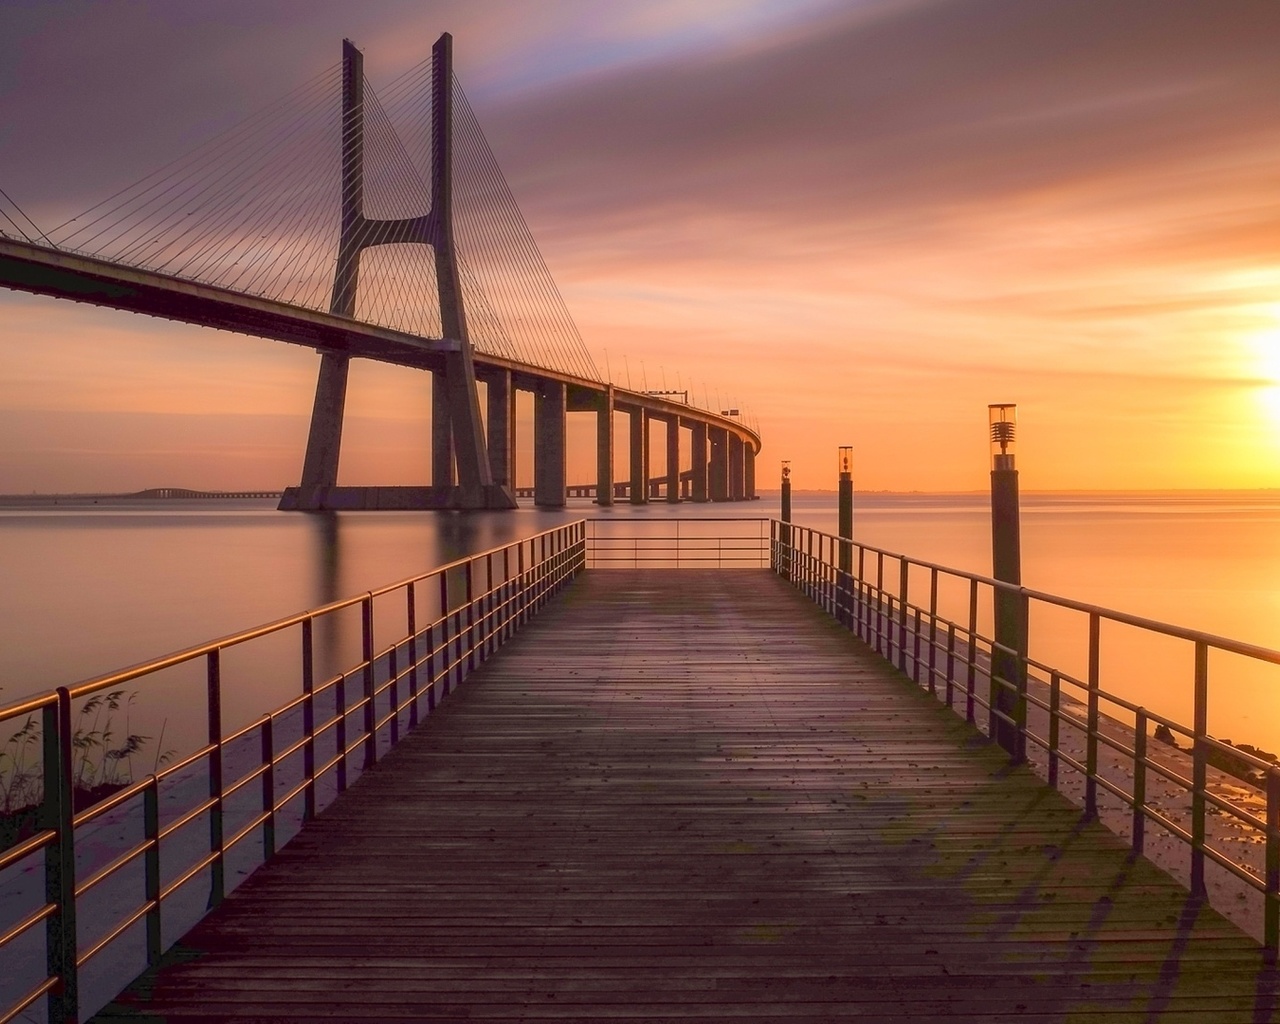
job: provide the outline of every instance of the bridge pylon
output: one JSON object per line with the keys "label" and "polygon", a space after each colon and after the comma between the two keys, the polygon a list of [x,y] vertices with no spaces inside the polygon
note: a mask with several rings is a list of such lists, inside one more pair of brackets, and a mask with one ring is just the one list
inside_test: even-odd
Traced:
{"label": "bridge pylon", "polygon": [[433,249],[443,338],[451,343],[433,374],[433,478],[431,487],[340,487],[337,482],[350,353],[323,349],[300,486],[286,489],[278,507],[288,510],[396,508],[508,509],[518,507],[512,487],[494,482],[480,409],[473,350],[468,334],[453,228],[453,100],[452,37],[445,32],[433,46],[432,91],[431,208],[425,215],[379,220],[364,216],[364,135],[365,119],[363,55],[349,39],[343,42],[342,103],[341,229],[330,307],[331,314],[355,318],[361,251],[379,244],[424,244]]}

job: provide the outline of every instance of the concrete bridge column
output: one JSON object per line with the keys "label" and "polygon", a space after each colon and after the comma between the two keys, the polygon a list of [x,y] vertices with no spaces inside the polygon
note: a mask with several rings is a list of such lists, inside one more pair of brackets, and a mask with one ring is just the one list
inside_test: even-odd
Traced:
{"label": "concrete bridge column", "polygon": [[611,506],[614,501],[613,467],[614,463],[614,388],[610,384],[599,398],[600,403],[597,412],[597,479],[595,503],[602,506]]}
{"label": "concrete bridge column", "polygon": [[730,433],[728,439],[728,449],[729,453],[728,464],[729,477],[728,488],[728,498],[732,501],[741,501],[744,496],[744,450],[746,446],[740,436]]}
{"label": "concrete bridge column", "polygon": [[691,499],[696,502],[706,502],[708,498],[708,431],[707,424],[694,421],[691,425]]}
{"label": "concrete bridge column", "polygon": [[710,444],[709,499],[714,502],[722,502],[728,500],[729,473],[729,453],[728,432],[725,428],[709,427],[708,432]]}
{"label": "concrete bridge column", "polygon": [[648,473],[649,465],[648,418],[644,408],[636,408],[629,411],[630,419],[630,503],[635,504],[644,504],[648,502]]}
{"label": "concrete bridge column", "polygon": [[488,453],[494,485],[515,486],[515,391],[510,370],[500,369],[484,376],[487,387],[487,419]]}
{"label": "concrete bridge column", "polygon": [[[337,477],[349,365],[349,357],[344,354],[322,353],[301,483],[303,494],[316,487],[334,487],[337,483]],[[316,500],[313,496],[304,500]]]}
{"label": "concrete bridge column", "polygon": [[750,499],[756,498],[755,479],[755,448],[749,443],[744,445],[744,482],[745,498]]}
{"label": "concrete bridge column", "polygon": [[680,499],[680,451],[679,420],[678,416],[671,416],[666,423],[666,499],[668,503],[678,503]]}
{"label": "concrete bridge column", "polygon": [[563,508],[566,504],[567,487],[566,460],[567,453],[566,434],[567,409],[566,402],[566,388],[563,382],[543,380],[535,393],[534,410],[535,449],[534,454],[535,488],[534,498],[536,507],[549,508]]}
{"label": "concrete bridge column", "polygon": [[453,460],[453,439],[450,409],[450,390],[448,381],[444,372],[432,372],[432,485],[437,486],[454,486],[457,480]]}

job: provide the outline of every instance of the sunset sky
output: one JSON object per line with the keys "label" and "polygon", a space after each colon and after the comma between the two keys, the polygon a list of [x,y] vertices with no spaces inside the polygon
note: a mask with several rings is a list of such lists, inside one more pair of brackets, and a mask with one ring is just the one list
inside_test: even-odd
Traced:
{"label": "sunset sky", "polygon": [[[52,224],[91,206],[335,63],[345,35],[362,48],[374,88],[425,58],[440,31],[453,32],[457,74],[597,365],[621,384],[682,386],[752,413],[764,438],[757,481],[772,487],[786,458],[800,487],[834,487],[837,444],[853,444],[858,489],[951,490],[986,486],[986,403],[1017,402],[1024,489],[1280,487],[1280,4],[1167,0],[609,0],[62,2],[11,0],[0,7],[0,187],[39,224]],[[318,358],[306,349],[7,292],[0,294],[0,492],[139,489],[147,486],[278,487],[298,482]],[[426,483],[425,376],[363,363],[352,372],[342,483]],[[569,477],[590,479],[590,451],[577,443]]]}

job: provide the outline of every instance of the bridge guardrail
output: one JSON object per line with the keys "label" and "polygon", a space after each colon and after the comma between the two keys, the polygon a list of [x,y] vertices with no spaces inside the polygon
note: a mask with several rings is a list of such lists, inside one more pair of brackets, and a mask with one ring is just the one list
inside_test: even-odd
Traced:
{"label": "bridge guardrail", "polygon": [[[502,644],[584,566],[585,526],[581,520],[455,561],[384,587],[0,709],[0,724],[22,722],[7,765],[0,760],[0,793],[6,813],[17,786],[37,800],[5,822],[18,822],[16,839],[0,848],[0,880],[33,875],[43,854],[41,892],[7,893],[0,922],[0,957],[11,966],[32,952],[44,924],[44,969],[0,971],[0,1024],[15,1019],[44,996],[50,1022],[80,1019],[82,970],[120,942],[140,944],[137,967],[151,966],[194,922],[165,926],[166,914],[200,877],[209,881],[206,909],[218,905],[234,882],[228,860],[253,846],[266,861],[299,825],[319,811]],[[206,742],[144,777],[123,782],[107,797],[85,807],[76,783],[84,781],[92,748],[107,757],[109,726],[85,728],[83,709],[124,706],[121,687],[185,665],[203,677]],[[247,649],[292,635],[301,693],[241,728],[224,728],[225,672],[234,650],[237,666],[249,663]],[[317,671],[318,635],[344,613],[358,619],[359,660],[323,678]],[[142,838],[106,857],[77,845],[77,835],[114,815],[126,817]],[[102,913],[78,914],[86,900],[104,892],[112,906],[128,901],[104,923]],[[392,642],[378,646],[377,620],[398,618]],[[19,760],[34,745],[42,751],[30,766]]]}
{"label": "bridge guardrail", "polygon": [[633,517],[617,518],[599,516],[586,518],[586,565],[587,569],[632,568],[770,568],[770,520],[765,517],[707,517],[665,518],[648,521]]}
{"label": "bridge guardrail", "polygon": [[[1018,737],[1012,763],[1028,761],[1058,790],[1069,789],[1064,771],[1074,773],[1086,818],[1100,819],[1129,841],[1136,855],[1146,851],[1146,822],[1152,822],[1190,849],[1184,879],[1195,897],[1206,897],[1206,864],[1222,870],[1261,895],[1262,938],[1270,959],[1280,953],[1280,765],[1208,734],[1210,652],[1242,658],[1261,666],[1280,666],[1278,651],[1045,593],[774,520],[771,526],[771,568],[910,678],[991,737],[999,719],[1013,727]],[[1103,624],[1175,641],[1189,653],[1192,726],[1155,712],[1102,687]],[[1025,650],[1011,650],[992,639],[991,610],[997,590],[1018,594],[1027,623],[1061,621],[1062,612],[1082,617],[1086,632],[1082,674],[1072,674]],[[1222,818],[1263,846],[1261,871],[1229,848],[1232,837],[1214,843],[1208,817]],[[1186,796],[1182,810],[1148,797],[1149,785],[1163,781]],[[1210,786],[1211,775],[1254,792],[1253,798],[1232,799]],[[1015,712],[1008,716],[993,705],[992,686],[1016,695]],[[1002,652],[1017,666],[1009,679],[991,670]],[[847,552],[851,573],[839,570],[841,548]],[[1120,764],[1124,775],[1106,771],[1107,762]],[[1152,727],[1165,741],[1148,742]]]}

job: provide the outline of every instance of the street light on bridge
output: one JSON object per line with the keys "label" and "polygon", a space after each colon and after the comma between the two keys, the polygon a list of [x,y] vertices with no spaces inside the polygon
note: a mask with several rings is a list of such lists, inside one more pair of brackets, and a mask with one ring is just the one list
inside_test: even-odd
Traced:
{"label": "street light on bridge", "polygon": [[852,549],[851,542],[853,534],[852,445],[845,445],[838,448],[839,485],[838,493],[839,536],[842,540],[839,553],[839,568],[842,573],[851,573],[852,561]]}
{"label": "street light on bridge", "polygon": [[[996,587],[993,594],[995,643],[992,651],[990,735],[1017,761],[1025,760],[1025,735],[1021,726],[1025,723],[1026,705],[1025,690],[1027,642],[1027,617],[1025,597],[1015,590]],[[1016,587],[1021,587],[1019,493],[1015,454],[1016,430],[1016,405],[1009,403],[989,404],[988,433],[991,463],[991,503],[993,578]]]}

